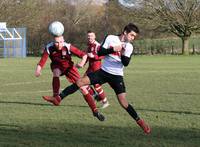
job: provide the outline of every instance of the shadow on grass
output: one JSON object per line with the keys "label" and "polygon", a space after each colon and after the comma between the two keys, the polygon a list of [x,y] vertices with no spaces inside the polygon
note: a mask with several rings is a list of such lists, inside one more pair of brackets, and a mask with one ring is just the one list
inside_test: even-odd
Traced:
{"label": "shadow on grass", "polygon": [[43,147],[48,146],[57,147],[55,146],[65,147],[78,146],[82,147],[87,146],[114,146],[112,147],[121,146],[125,146],[130,147],[141,146],[143,147],[148,146],[156,146],[154,147],[163,146],[190,146],[194,147],[200,144],[200,129],[177,129],[158,127],[153,127],[152,134],[148,135],[144,135],[140,128],[139,129],[136,125],[132,127],[103,126],[102,124],[97,125],[83,124],[57,124],[54,126],[52,126],[45,124],[43,126],[39,125],[36,127],[25,127],[23,128],[16,125],[0,124],[0,146],[34,146],[32,147],[39,146]]}
{"label": "shadow on grass", "polygon": [[145,111],[158,112],[170,113],[183,114],[187,114],[196,115],[200,115],[200,113],[196,112],[186,111],[180,111],[166,110],[162,110],[150,109],[146,109],[138,108],[137,110]]}
{"label": "shadow on grass", "polygon": [[196,93],[192,92],[193,93],[187,92],[170,92],[167,94],[176,95],[200,95],[200,93]]}
{"label": "shadow on grass", "polygon": [[47,102],[47,104],[39,103],[25,102],[13,101],[0,101],[0,103],[7,104],[16,104],[29,105],[33,105],[46,106],[52,106],[52,104],[48,104]]}
{"label": "shadow on grass", "polygon": [[[166,110],[162,110],[150,109],[146,109],[138,108],[137,110],[145,111],[156,112],[172,113],[181,114],[189,114],[196,115],[200,115],[200,113],[196,112],[184,111],[180,111]],[[46,104],[40,103],[27,102],[23,102],[13,101],[14,102],[10,101],[0,101],[0,103],[5,104],[14,104],[27,105],[42,106],[54,106],[53,104],[47,103]],[[80,107],[84,108],[89,106],[85,105],[72,105],[68,104],[66,105],[62,104],[56,107],[58,107],[68,106],[69,107],[79,107],[80,109]]]}
{"label": "shadow on grass", "polygon": [[[47,102],[45,104],[43,103],[27,102],[23,102],[15,101],[0,101],[0,105],[1,103],[4,104],[14,104],[27,105],[42,106],[54,106],[54,105]],[[72,105],[68,104],[70,105],[66,104],[68,105],[61,104],[61,105],[55,107],[61,107],[65,106],[72,107],[89,107],[86,105]]]}
{"label": "shadow on grass", "polygon": [[[137,110],[145,111],[156,112],[172,113],[181,114],[189,114],[196,115],[200,115],[200,113],[196,112],[184,111],[180,111],[166,110],[162,110],[150,109],[146,109],[138,108]],[[10,101],[0,101],[0,103],[5,104],[16,104],[27,105],[42,106],[54,106],[53,104],[47,103],[46,104],[40,103],[26,102],[22,102],[12,101],[14,102]],[[62,104],[56,107],[60,107],[67,106],[70,107],[89,107],[86,105],[72,105],[68,104],[66,105],[65,105]]]}

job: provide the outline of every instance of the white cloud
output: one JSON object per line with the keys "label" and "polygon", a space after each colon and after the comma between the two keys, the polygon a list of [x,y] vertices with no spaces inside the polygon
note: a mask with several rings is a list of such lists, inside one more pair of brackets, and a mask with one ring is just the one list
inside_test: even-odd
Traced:
{"label": "white cloud", "polygon": [[131,8],[134,7],[140,7],[140,5],[142,1],[143,0],[118,0],[119,3],[125,7]]}

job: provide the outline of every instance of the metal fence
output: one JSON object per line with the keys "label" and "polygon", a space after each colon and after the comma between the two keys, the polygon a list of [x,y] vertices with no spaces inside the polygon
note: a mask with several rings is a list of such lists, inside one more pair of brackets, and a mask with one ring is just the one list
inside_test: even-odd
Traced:
{"label": "metal fence", "polygon": [[[135,50],[134,51],[135,54],[152,54],[150,55],[159,54],[180,54],[182,51],[182,44],[181,39],[177,38],[167,38],[165,39],[154,39],[136,40],[134,43]],[[200,36],[194,36],[196,37],[191,37],[189,40],[189,49],[191,54],[200,54]]]}
{"label": "metal fence", "polygon": [[[8,31],[7,32],[5,31],[1,32],[0,41],[0,57],[6,58],[13,57],[26,57],[27,46],[26,45],[26,28],[7,28]],[[10,37],[11,36],[13,37]]]}

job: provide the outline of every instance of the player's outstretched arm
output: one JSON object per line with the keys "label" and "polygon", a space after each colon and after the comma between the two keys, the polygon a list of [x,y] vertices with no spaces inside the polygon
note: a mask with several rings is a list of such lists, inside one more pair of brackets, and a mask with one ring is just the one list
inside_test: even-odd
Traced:
{"label": "player's outstretched arm", "polygon": [[131,58],[123,55],[121,57],[121,61],[124,66],[128,66],[128,65],[130,62]]}
{"label": "player's outstretched arm", "polygon": [[98,56],[103,56],[114,53],[114,52],[118,52],[122,50],[122,45],[115,45],[117,46],[112,46],[109,48],[107,48],[107,49],[102,46],[101,46],[99,51],[98,52]]}
{"label": "player's outstretched arm", "polygon": [[41,71],[45,64],[47,60],[49,55],[48,54],[46,50],[47,49],[45,49],[39,62],[37,65],[35,72],[35,76],[38,77],[41,75]]}
{"label": "player's outstretched arm", "polygon": [[38,77],[42,74],[41,73],[42,67],[39,65],[37,65],[35,72],[35,76]]}
{"label": "player's outstretched arm", "polygon": [[83,68],[87,60],[87,55],[85,54],[82,58],[82,59],[76,66],[79,68]]}

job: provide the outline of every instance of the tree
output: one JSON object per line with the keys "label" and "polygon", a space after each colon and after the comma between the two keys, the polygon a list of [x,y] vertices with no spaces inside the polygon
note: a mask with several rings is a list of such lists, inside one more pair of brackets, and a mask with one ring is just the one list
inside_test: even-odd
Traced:
{"label": "tree", "polygon": [[[148,29],[154,30],[156,32],[163,32],[165,33],[170,32],[174,34],[179,37],[182,41],[182,54],[189,54],[189,38],[191,37],[192,33],[198,32],[200,29],[200,0],[139,0],[141,1],[135,0],[118,0],[120,4],[130,9],[130,8],[134,9],[137,8],[141,13],[137,16],[141,18],[140,24],[144,26]],[[132,12],[135,13],[135,11]]]}
{"label": "tree", "polygon": [[165,31],[169,31],[171,32],[180,38],[181,38],[182,42],[182,54],[189,54],[189,38],[191,37],[192,33],[197,32],[200,28],[200,0],[149,0],[144,0],[144,5],[152,10],[152,12],[146,12],[146,14],[151,14],[149,15],[148,16],[149,20],[158,26],[165,29]]}
{"label": "tree", "polygon": [[[124,26],[131,22],[137,24],[139,16],[138,18],[137,15],[138,17],[137,13],[138,13],[136,9],[133,10],[127,9],[119,3],[116,1],[114,1],[110,0],[110,2],[109,0],[105,6],[106,8],[105,18],[104,20],[106,33],[121,33],[122,30]],[[134,10],[134,14],[133,12]]]}

